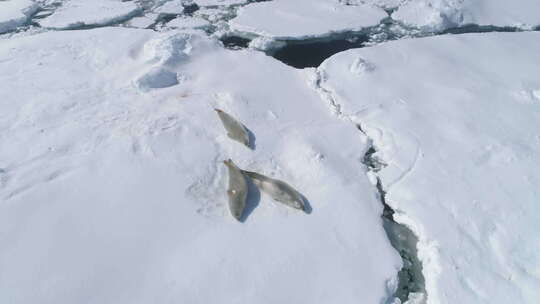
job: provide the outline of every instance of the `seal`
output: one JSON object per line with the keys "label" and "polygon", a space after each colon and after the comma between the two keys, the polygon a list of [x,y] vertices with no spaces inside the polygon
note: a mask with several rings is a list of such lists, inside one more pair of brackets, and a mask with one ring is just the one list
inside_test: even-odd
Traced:
{"label": "seal", "polygon": [[249,148],[250,146],[249,134],[246,127],[230,115],[221,110],[216,108],[214,109],[217,113],[221,121],[227,132],[228,137],[243,144]]}
{"label": "seal", "polygon": [[224,164],[228,167],[229,180],[229,184],[227,192],[228,197],[229,201],[229,208],[231,213],[234,218],[240,221],[244,210],[245,209],[248,190],[246,179],[244,175],[240,169],[235,165],[231,159],[229,159],[224,161]]}
{"label": "seal", "polygon": [[242,170],[243,173],[250,178],[257,187],[269,195],[275,200],[293,208],[302,210],[306,212],[305,206],[305,202],[303,196],[296,190],[291,186],[283,181],[271,178],[255,172],[248,171]]}

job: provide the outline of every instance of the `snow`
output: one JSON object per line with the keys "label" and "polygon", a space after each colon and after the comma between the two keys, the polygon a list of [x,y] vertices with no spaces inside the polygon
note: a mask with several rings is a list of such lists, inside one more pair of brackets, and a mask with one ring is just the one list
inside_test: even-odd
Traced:
{"label": "snow", "polygon": [[197,5],[202,7],[207,6],[228,6],[235,5],[244,4],[248,2],[248,0],[194,0],[194,1]]}
{"label": "snow", "polygon": [[[296,70],[257,50],[276,50],[290,40],[343,38],[342,32],[367,30],[372,43],[396,33],[422,35],[468,25],[532,29],[540,25],[538,0],[277,0],[262,2],[243,0],[143,0],[0,0],[0,34],[0,40],[0,303],[344,303],[400,303],[393,297],[402,260],[388,240],[404,236],[383,229],[382,206],[376,184],[380,181],[397,222],[407,225],[418,237],[418,256],[422,262],[427,295],[413,288],[406,304],[535,303],[540,296],[540,173],[540,32],[452,35],[396,41],[338,53],[316,69]],[[308,198],[308,213],[288,208],[252,186],[244,221],[238,222],[230,215],[227,204],[227,170],[222,161],[230,158],[242,168],[287,182]],[[244,124],[254,135],[253,151],[228,138],[213,108],[221,108]],[[216,38],[233,36],[251,38],[248,50],[228,51]],[[372,159],[386,163],[380,171],[368,170],[362,162],[372,144],[377,150]],[[195,3],[201,8],[186,17],[184,7]],[[413,237],[395,247],[416,242]]]}
{"label": "snow", "polygon": [[[7,39],[0,44],[0,143],[0,303],[8,303],[338,303],[382,303],[391,296],[402,260],[388,242],[381,220],[382,207],[360,161],[370,142],[353,126],[335,118],[305,79],[314,72],[294,69],[256,51],[230,51],[198,32],[164,32],[116,27],[78,31],[52,31]],[[309,214],[286,207],[263,194],[253,193],[246,221],[239,223],[228,214],[226,193],[227,173],[222,161],[230,157],[242,168],[286,181],[306,196],[312,209]],[[219,107],[245,124],[255,135],[255,151],[228,139],[213,108]],[[141,88],[141,78],[151,85]]]}
{"label": "snow", "polygon": [[182,13],[184,9],[182,1],[178,0],[172,0],[167,2],[166,2],[155,10],[156,13],[163,14],[173,14],[173,15]]}
{"label": "snow", "polygon": [[265,2],[255,3],[238,9],[238,16],[229,22],[232,31],[278,39],[300,39],[327,36],[335,32],[358,31],[364,28],[377,25],[387,14],[383,9],[369,5],[358,5],[352,6],[341,4],[333,0],[298,0],[294,1],[282,0],[276,0]]}
{"label": "snow", "polygon": [[319,89],[337,114],[343,119],[361,124],[378,149],[376,156],[389,165],[377,173],[385,188],[387,203],[396,210],[395,219],[411,227],[420,238],[419,255],[423,262],[429,303],[535,303],[540,296],[538,285],[540,281],[540,238],[538,234],[540,227],[540,133],[540,100],[536,93],[540,88],[540,32],[504,33],[450,35],[420,39],[398,41],[337,54],[323,63],[319,70],[321,80]]}
{"label": "snow", "polygon": [[6,32],[10,31],[22,25],[27,22],[30,18],[32,14],[36,12],[38,8],[37,4],[30,0],[9,0],[7,1],[0,1],[0,34]]}
{"label": "snow", "polygon": [[55,10],[53,14],[38,22],[43,27],[57,29],[70,29],[79,28],[85,26],[102,26],[115,23],[126,20],[137,14],[140,10],[138,6],[133,2],[123,2],[119,0],[94,0],[90,1],[84,0],[67,0],[62,2],[62,6]]}
{"label": "snow", "polygon": [[158,19],[159,15],[154,13],[150,14],[148,13],[143,16],[137,17],[135,17],[126,22],[126,25],[132,27],[144,29],[148,28],[154,24],[155,24],[157,19]]}
{"label": "snow", "polygon": [[540,24],[540,17],[537,15],[540,10],[540,2],[535,0],[522,0],[517,3],[513,1],[499,0],[463,0],[459,1],[453,0],[409,0],[403,4],[392,14],[392,18],[408,25],[419,27],[427,31],[438,31],[453,27],[455,27],[471,24],[498,26],[502,27],[507,26],[516,27],[526,29],[531,29]]}
{"label": "snow", "polygon": [[170,28],[185,29],[190,29],[188,28],[197,29],[202,29],[210,27],[210,23],[206,20],[202,18],[196,17],[179,17],[172,20],[165,25]]}
{"label": "snow", "polygon": [[223,21],[230,17],[233,12],[229,7],[223,7],[219,6],[221,7],[203,7],[198,10],[194,13],[194,16],[205,19],[206,20],[213,23],[218,23]]}

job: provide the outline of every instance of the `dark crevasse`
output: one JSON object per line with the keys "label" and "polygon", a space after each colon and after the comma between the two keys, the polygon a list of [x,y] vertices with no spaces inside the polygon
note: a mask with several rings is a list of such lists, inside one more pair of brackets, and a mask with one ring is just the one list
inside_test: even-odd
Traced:
{"label": "dark crevasse", "polygon": [[240,49],[247,48],[251,40],[246,38],[235,36],[225,36],[220,38],[220,40],[226,48],[233,49]]}
{"label": "dark crevasse", "polygon": [[325,59],[337,53],[350,49],[363,47],[363,44],[368,41],[368,35],[358,35],[358,36],[347,39],[306,42],[289,42],[283,47],[277,50],[271,54],[272,57],[296,68],[315,67],[319,66]]}
{"label": "dark crevasse", "polygon": [[[382,217],[383,227],[391,244],[401,256],[403,265],[401,269],[398,273],[398,285],[393,297],[388,300],[392,303],[394,298],[398,298],[403,304],[415,294],[420,294],[425,299],[427,295],[425,288],[425,279],[422,270],[422,264],[418,257],[417,247],[418,239],[414,232],[405,225],[395,221],[394,217],[395,211],[386,203],[386,193],[382,185],[381,180],[377,177],[376,187],[380,201],[383,206],[383,212]],[[377,157],[375,148],[372,144],[363,157],[362,161],[371,172],[375,173],[385,167],[385,163]],[[368,136],[362,129],[360,125],[356,126],[364,135]]]}

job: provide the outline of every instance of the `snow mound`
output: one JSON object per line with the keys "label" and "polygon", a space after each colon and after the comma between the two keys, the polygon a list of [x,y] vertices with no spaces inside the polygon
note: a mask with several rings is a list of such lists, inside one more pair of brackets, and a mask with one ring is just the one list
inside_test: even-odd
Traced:
{"label": "snow mound", "polygon": [[0,34],[6,32],[10,31],[26,23],[30,19],[31,15],[35,13],[38,8],[37,4],[30,0],[9,0],[5,1],[0,1]]}
{"label": "snow mound", "polygon": [[137,85],[144,91],[157,88],[163,88],[173,86],[178,84],[177,74],[161,67],[154,67],[147,73],[137,80]]}
{"label": "snow mound", "polygon": [[140,8],[133,2],[125,2],[117,0],[94,0],[90,1],[82,0],[65,0],[62,4],[54,13],[39,22],[42,27],[58,29],[73,29],[88,26],[102,26],[121,22],[129,19],[140,12]]}
{"label": "snow mound", "polygon": [[357,31],[364,28],[377,25],[387,14],[383,9],[369,5],[347,5],[331,0],[299,0],[295,1],[280,0],[256,3],[240,8],[237,17],[228,22],[232,31],[280,39],[301,39],[327,36],[336,32]]}
{"label": "snow mound", "polygon": [[[319,73],[324,75],[319,86],[331,95],[333,104],[342,116],[360,124],[373,141],[377,151],[375,156],[387,164],[378,174],[385,190],[387,203],[394,208],[396,221],[406,224],[419,236],[419,257],[424,265],[428,303],[536,303],[539,297],[540,265],[540,191],[540,104],[533,99],[540,85],[540,32],[452,35],[391,42],[373,47],[347,51],[331,57],[321,65]],[[351,74],[351,68],[360,58],[378,67],[360,77]]]}
{"label": "snow mound", "polygon": [[143,51],[142,57],[146,62],[158,65],[170,66],[171,67],[182,64],[187,59],[193,48],[190,42],[193,36],[191,33],[165,33],[160,35],[156,38],[145,43]]}
{"label": "snow mound", "polygon": [[173,86],[179,83],[179,75],[172,70],[186,63],[193,48],[191,41],[199,39],[191,33],[166,33],[158,35],[158,37],[145,43],[140,58],[152,67],[136,80],[136,85],[140,90],[145,91],[153,89],[164,88]]}

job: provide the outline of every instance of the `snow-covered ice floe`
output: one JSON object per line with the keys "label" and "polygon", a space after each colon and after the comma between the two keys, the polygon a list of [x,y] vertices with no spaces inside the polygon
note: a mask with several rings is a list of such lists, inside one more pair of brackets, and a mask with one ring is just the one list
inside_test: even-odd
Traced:
{"label": "snow-covered ice floe", "polygon": [[172,20],[166,24],[166,27],[172,28],[183,29],[203,29],[207,28],[212,24],[206,20],[202,18],[198,17],[179,17]]}
{"label": "snow-covered ice floe", "polygon": [[525,29],[532,29],[540,24],[540,1],[533,0],[508,1],[504,0],[409,0],[402,3],[392,15],[393,19],[397,20],[409,25],[421,28],[428,31],[437,31],[470,24],[475,24],[484,26],[513,27]]}
{"label": "snow-covered ice floe", "polygon": [[[1,41],[0,54],[0,232],[0,303],[212,303],[381,303],[392,295],[401,260],[386,238],[380,217],[383,208],[361,162],[369,141],[356,128],[333,117],[315,90],[306,85],[309,71],[295,70],[257,51],[231,51],[195,32],[168,32],[113,27],[80,31],[53,31]],[[286,181],[308,198],[311,214],[296,211],[254,191],[243,224],[230,217],[227,207],[227,172],[222,160],[232,158],[239,167]],[[228,139],[213,108],[221,108],[240,120],[255,135],[255,151]],[[141,90],[139,80],[156,74],[157,70],[165,72],[153,79],[153,89]]]}
{"label": "snow-covered ice floe", "polygon": [[39,21],[40,26],[47,28],[62,29],[71,29],[89,26],[102,26],[124,21],[132,17],[138,13],[140,9],[135,2],[125,2],[118,0],[94,0],[90,1],[84,0],[65,0],[62,4],[53,14]]}
{"label": "snow-covered ice floe", "polygon": [[346,5],[334,0],[298,0],[294,1],[284,0],[275,0],[250,4],[239,9],[238,16],[229,22],[231,30],[240,33],[279,39],[302,39],[328,36],[339,32],[358,31],[364,28],[377,25],[388,15],[383,9],[370,5]]}
{"label": "snow-covered ice floe", "polygon": [[150,27],[156,23],[159,17],[159,13],[147,13],[143,16],[135,17],[126,22],[125,24],[130,27],[145,29]]}
{"label": "snow-covered ice floe", "polygon": [[202,7],[207,6],[228,6],[235,5],[244,4],[248,2],[248,0],[194,0],[193,2]]}
{"label": "snow-covered ice floe", "polygon": [[157,8],[155,10],[156,13],[163,14],[170,14],[174,15],[177,14],[181,14],[184,10],[183,4],[182,1],[178,0],[169,0]]}
{"label": "snow-covered ice floe", "polygon": [[5,0],[0,2],[0,34],[6,32],[10,31],[22,25],[28,21],[33,13],[37,12],[38,6],[35,2],[29,0]]}
{"label": "snow-covered ice floe", "polygon": [[376,157],[387,164],[378,174],[387,193],[386,200],[395,210],[394,219],[411,227],[419,236],[419,255],[423,263],[429,303],[536,303],[540,297],[540,233],[540,76],[540,32],[472,34],[397,41],[374,47],[348,51],[335,55],[323,63],[319,69],[320,88],[339,115],[360,124],[377,149]]}

